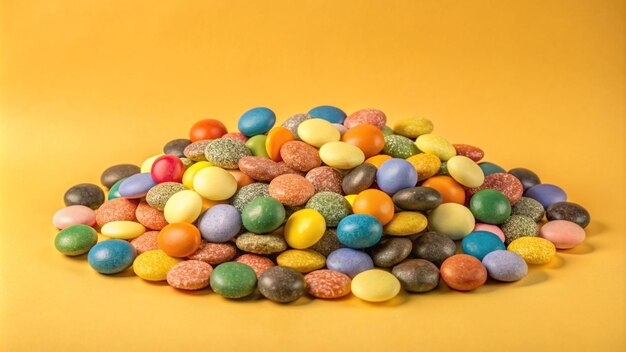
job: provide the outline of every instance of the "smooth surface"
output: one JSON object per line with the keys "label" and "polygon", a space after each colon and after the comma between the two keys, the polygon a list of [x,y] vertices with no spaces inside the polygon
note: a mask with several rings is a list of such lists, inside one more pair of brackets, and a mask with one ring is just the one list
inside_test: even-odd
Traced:
{"label": "smooth surface", "polygon": [[[0,234],[0,351],[192,350],[203,346],[212,350],[316,350],[405,351],[470,350],[489,351],[624,351],[624,290],[625,239],[624,216],[624,2],[607,0],[503,1],[307,1],[245,2],[187,1],[181,6],[176,2],[51,0],[47,1],[2,1],[0,11]],[[97,183],[103,170],[118,163],[140,163],[161,151],[164,143],[175,138],[187,138],[192,123],[205,118],[223,119],[231,132],[242,113],[255,106],[269,106],[280,120],[322,104],[336,105],[349,114],[361,108],[380,107],[392,123],[410,115],[432,119],[436,132],[454,143],[474,144],[486,151],[485,159],[506,168],[525,167],[537,172],[543,181],[564,187],[570,200],[585,206],[593,216],[584,245],[560,254],[551,265],[531,269],[528,277],[511,284],[489,283],[470,293],[453,292],[443,287],[422,295],[401,294],[386,304],[370,304],[351,297],[332,301],[301,299],[288,306],[266,301],[229,301],[207,290],[188,293],[132,276],[132,270],[112,277],[94,273],[84,257],[68,258],[54,250],[53,213],[63,207],[63,192],[72,185],[84,182]],[[515,339],[500,328],[513,317],[522,329]]]}

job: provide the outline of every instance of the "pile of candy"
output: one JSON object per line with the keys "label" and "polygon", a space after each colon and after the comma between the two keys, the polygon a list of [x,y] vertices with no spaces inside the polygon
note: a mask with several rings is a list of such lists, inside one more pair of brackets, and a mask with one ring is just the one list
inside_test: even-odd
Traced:
{"label": "pile of candy", "polygon": [[[239,132],[229,132],[221,122],[207,118],[191,126],[190,139],[176,139],[166,143],[161,154],[146,159],[140,167],[124,163],[104,170],[100,182],[109,189],[106,203],[103,190],[95,184],[78,184],[65,193],[65,207],[54,214],[53,223],[60,230],[55,239],[56,250],[71,257],[88,253],[89,266],[101,274],[116,274],[131,268],[143,280],[163,281],[180,290],[197,290],[209,287],[216,293],[228,298],[242,298],[258,290],[262,296],[277,302],[292,302],[307,293],[313,297],[331,299],[351,294],[363,300],[375,302],[390,300],[402,289],[413,293],[434,290],[442,279],[452,290],[469,291],[484,285],[488,277],[505,283],[519,280],[528,274],[528,264],[546,264],[554,258],[557,249],[570,249],[583,242],[590,215],[582,206],[566,201],[566,193],[556,185],[542,184],[536,173],[522,167],[506,171],[494,163],[480,162],[484,155],[482,149],[464,144],[453,144],[433,132],[433,122],[423,118],[407,118],[388,128],[386,115],[378,109],[363,109],[348,116],[335,106],[319,106],[304,114],[294,115],[275,128],[276,116],[269,108],[253,108],[242,115],[238,122]],[[98,243],[98,230],[109,239]],[[463,253],[456,254],[459,243]]]}

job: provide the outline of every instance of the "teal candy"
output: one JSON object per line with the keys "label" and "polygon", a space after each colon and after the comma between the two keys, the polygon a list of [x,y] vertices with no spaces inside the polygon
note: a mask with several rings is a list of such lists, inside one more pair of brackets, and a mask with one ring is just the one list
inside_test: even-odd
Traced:
{"label": "teal candy", "polygon": [[511,206],[507,197],[501,192],[491,189],[486,189],[478,192],[473,195],[470,201],[470,209],[475,218],[484,223],[493,224],[502,224],[508,219],[511,213]]}
{"label": "teal candy", "polygon": [[490,253],[497,250],[505,250],[506,248],[501,239],[496,235],[490,232],[484,231],[475,231],[464,237],[462,241],[462,247],[463,253],[473,256],[482,261],[485,256]]}
{"label": "teal candy", "polygon": [[212,290],[216,293],[227,298],[241,298],[249,295],[254,292],[257,282],[256,274],[252,268],[244,264],[236,262],[227,262],[217,266],[212,272],[210,278],[210,285]]}
{"label": "teal candy", "polygon": [[282,225],[285,219],[286,214],[284,206],[277,200],[271,197],[259,197],[251,201],[243,208],[242,215],[242,223],[247,230],[254,233],[267,233],[276,229]]}
{"label": "teal candy", "polygon": [[310,110],[307,114],[315,118],[320,118],[328,121],[332,123],[336,123],[341,124],[343,123],[346,117],[346,113],[337,107],[325,105],[326,106],[318,106]]}
{"label": "teal candy", "polygon": [[245,135],[249,137],[257,135],[261,135],[269,131],[274,125],[276,121],[275,113],[271,110],[265,107],[259,107],[248,110],[241,116],[238,122],[238,129]]}
{"label": "teal candy", "polygon": [[92,227],[82,224],[78,224],[76,225],[70,226],[60,231],[55,238],[55,246],[58,251],[68,256],[77,256],[88,252],[97,242],[97,232]]}
{"label": "teal candy", "polygon": [[99,243],[92,247],[88,255],[88,263],[93,269],[102,274],[115,274],[123,271],[127,269],[132,265],[136,255],[136,250],[128,241],[117,239],[111,239]]}
{"label": "teal candy", "polygon": [[481,162],[477,164],[482,170],[485,176],[496,173],[503,173],[507,171],[503,169],[503,168],[495,164],[488,162]]}
{"label": "teal candy", "polygon": [[116,198],[120,198],[121,196],[119,192],[119,188],[121,184],[126,178],[123,178],[119,180],[112,185],[108,192],[108,200],[111,200]]}

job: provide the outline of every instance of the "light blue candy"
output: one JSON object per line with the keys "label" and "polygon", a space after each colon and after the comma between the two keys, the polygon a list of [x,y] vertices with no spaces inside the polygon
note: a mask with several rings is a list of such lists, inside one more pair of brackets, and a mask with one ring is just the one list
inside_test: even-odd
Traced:
{"label": "light blue candy", "polygon": [[322,106],[318,106],[312,109],[308,112],[308,116],[309,115],[316,118],[320,118],[328,121],[332,123],[343,124],[346,117],[346,113],[340,109],[333,106],[324,105]]}
{"label": "light blue candy", "polygon": [[151,188],[158,184],[152,179],[151,173],[147,172],[148,173],[141,173],[132,175],[125,179],[119,186],[119,196],[126,198],[140,198],[144,197]]}
{"label": "light blue candy", "polygon": [[249,137],[266,133],[273,127],[276,121],[276,116],[273,111],[265,107],[259,107],[246,111],[240,118],[238,122],[238,128],[240,132]]}
{"label": "light blue candy", "polygon": [[93,269],[102,274],[115,274],[123,271],[127,269],[132,265],[136,255],[136,250],[128,241],[117,239],[112,239],[98,243],[89,250],[88,257],[88,263]]}
{"label": "light blue candy", "polygon": [[386,193],[393,194],[402,189],[413,187],[416,185],[418,177],[415,167],[406,160],[398,158],[394,158],[383,162],[376,172],[376,181],[379,188]]}
{"label": "light blue candy", "polygon": [[204,239],[209,242],[216,242],[221,243],[229,241],[238,234],[242,226],[241,215],[237,209],[234,206],[226,204],[218,204],[208,209],[198,223],[198,227]]}
{"label": "light blue candy", "polygon": [[483,231],[475,231],[464,237],[462,241],[462,247],[463,253],[473,256],[480,260],[482,260],[485,255],[496,250],[503,250],[507,248],[499,237],[491,232]]}
{"label": "light blue candy", "polygon": [[487,270],[490,277],[496,280],[507,282],[510,282],[520,280],[528,274],[528,267],[523,258],[516,253],[505,250],[497,250],[488,254],[483,258],[482,262]]}
{"label": "light blue candy", "polygon": [[369,255],[359,250],[348,248],[340,248],[330,253],[327,258],[326,265],[328,269],[343,273],[351,277],[355,276],[361,272],[374,268],[374,264],[373,261]]}
{"label": "light blue candy", "polygon": [[352,248],[367,248],[373,246],[379,242],[382,236],[382,224],[374,217],[367,214],[352,214],[345,217],[339,222],[337,229],[337,235],[340,242],[346,246]]}

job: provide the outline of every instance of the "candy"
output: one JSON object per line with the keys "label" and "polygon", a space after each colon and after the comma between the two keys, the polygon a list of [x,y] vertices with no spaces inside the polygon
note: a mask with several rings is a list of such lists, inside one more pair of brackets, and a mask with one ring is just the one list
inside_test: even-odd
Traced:
{"label": "candy", "polygon": [[389,155],[381,154],[382,155],[378,155],[368,158],[367,158],[365,162],[374,165],[377,169],[385,161],[393,158],[393,157]]}
{"label": "candy", "polygon": [[137,256],[132,264],[135,274],[142,279],[149,281],[165,281],[167,278],[167,273],[176,265],[182,261],[182,260],[168,256],[164,251],[159,249],[160,250],[155,250],[147,251]]}
{"label": "candy", "polygon": [[213,269],[210,265],[204,262],[196,260],[188,260],[179,263],[172,267],[168,272],[166,278],[168,284],[174,288],[186,290],[198,290],[207,287],[209,284],[210,277]]}
{"label": "candy", "polygon": [[395,212],[392,199],[385,193],[379,190],[373,189],[368,189],[359,193],[358,195],[354,200],[352,206],[354,214],[367,214],[374,217],[384,226],[392,220]]}
{"label": "candy", "polygon": [[375,265],[379,267],[391,267],[399,263],[408,257],[412,250],[412,241],[406,238],[386,238],[381,241],[370,250],[372,259]]}
{"label": "candy", "polygon": [[396,296],[400,291],[401,285],[398,279],[389,272],[377,269],[372,269],[363,272],[355,276],[352,281],[351,286],[352,293],[358,298],[365,301],[374,302],[382,302],[390,300]]}
{"label": "candy", "polygon": [[259,107],[248,110],[241,116],[238,122],[238,129],[245,135],[249,137],[266,133],[273,127],[276,121],[276,117],[273,111],[265,107]]}
{"label": "candy", "polygon": [[501,167],[493,163],[487,162],[481,162],[477,164],[481,169],[482,170],[484,175],[487,176],[496,173],[505,173],[506,171]]}
{"label": "candy", "polygon": [[210,284],[213,291],[221,296],[232,299],[245,297],[253,293],[257,283],[257,279],[254,270],[248,266],[244,264],[236,262],[228,262],[218,265],[212,272],[210,278]]}
{"label": "candy", "polygon": [[131,239],[137,237],[145,232],[145,228],[142,224],[132,221],[113,221],[109,222],[102,226],[101,230],[101,234],[105,236],[110,238],[121,239]]}
{"label": "candy", "polygon": [[393,129],[394,133],[406,137],[414,139],[424,134],[428,134],[432,132],[434,128],[432,121],[425,118],[417,117],[412,117],[399,120],[399,121],[394,124]]}
{"label": "candy", "polygon": [[303,209],[295,212],[289,217],[285,225],[284,232],[284,238],[291,248],[304,249],[309,247],[318,242],[322,237],[326,229],[326,223],[323,216],[317,211],[313,209]]}
{"label": "candy", "polygon": [[301,273],[307,273],[324,267],[326,258],[320,254],[312,250],[308,249],[303,250],[299,249],[291,249],[283,252],[277,256],[276,260],[279,265],[293,269]]}
{"label": "candy", "polygon": [[511,213],[511,206],[509,201],[505,195],[498,191],[490,189],[485,189],[474,194],[470,200],[470,210],[476,219],[482,222],[490,224],[502,224],[508,219]]}
{"label": "candy", "polygon": [[164,208],[164,216],[168,223],[193,223],[198,217],[202,209],[202,199],[198,193],[190,190],[184,190],[173,194],[167,201]]}
{"label": "candy", "polygon": [[567,196],[565,192],[559,187],[555,185],[547,184],[539,184],[530,188],[526,191],[525,196],[536,200],[542,204],[545,210],[555,203],[564,202],[567,200]]}
{"label": "candy", "polygon": [[481,261],[474,257],[466,254],[458,254],[450,257],[443,262],[440,269],[441,278],[452,289],[460,291],[471,291],[483,285],[487,279],[487,271],[481,262]]}
{"label": "candy", "polygon": [[[266,153],[271,160],[278,161],[282,160],[281,151],[282,146],[286,143],[295,139],[295,138],[289,129],[284,127],[278,126],[271,129],[268,133],[265,141],[265,145]],[[317,156],[317,153],[314,154]]]}
{"label": "candy", "polygon": [[240,142],[245,144],[246,143],[248,139],[243,133],[239,132],[231,132],[224,134],[221,138],[229,138],[234,139]]}
{"label": "candy", "polygon": [[304,276],[304,281],[305,279],[307,293],[315,297],[325,299],[330,299],[342,297],[351,293],[351,279],[346,275],[336,271],[324,269],[325,270],[317,270],[309,273]]}
{"label": "candy", "polygon": [[346,113],[340,109],[334,106],[322,105],[311,109],[307,114],[315,118],[323,119],[332,123],[343,123],[346,117]]}
{"label": "candy", "polygon": [[564,220],[554,220],[548,222],[541,227],[539,231],[539,237],[546,239],[553,243],[557,249],[567,249],[574,248],[585,240],[586,235],[584,229],[576,223]]}
{"label": "candy", "polygon": [[189,133],[191,142],[194,142],[202,140],[210,140],[222,137],[227,131],[227,130],[223,123],[218,120],[212,119],[205,119],[197,122],[192,126]]}
{"label": "candy", "polygon": [[166,143],[163,148],[163,153],[172,155],[176,156],[180,158],[184,157],[184,150],[190,143],[191,145],[191,140],[187,139],[175,139]]}
{"label": "candy", "polygon": [[384,147],[382,152],[394,158],[406,159],[417,154],[421,152],[417,147],[412,140],[402,136],[396,135],[390,135],[384,137]]}
{"label": "candy", "polygon": [[223,169],[218,167],[211,166],[200,170],[196,174],[193,181],[193,187],[195,191],[203,197],[209,200],[225,200],[234,195],[237,190],[237,183],[235,178],[230,173]]}
{"label": "candy", "polygon": [[353,277],[362,272],[374,268],[374,264],[372,258],[366,253],[362,251],[350,248],[340,248],[330,253],[326,261],[327,268],[347,275]]}
{"label": "candy", "polygon": [[297,131],[300,124],[305,121],[312,118],[310,115],[306,114],[297,114],[290,117],[281,124],[281,126],[286,128],[290,130],[296,140],[299,140],[300,138]]}
{"label": "candy", "polygon": [[559,202],[551,205],[546,211],[546,216],[549,221],[556,220],[565,220],[573,222],[584,228],[589,224],[590,220],[590,214],[585,208],[578,204],[569,202]]}
{"label": "candy", "polygon": [[117,221],[131,221],[135,220],[136,216],[137,201],[123,198],[116,198],[105,203],[95,211],[95,215],[96,223],[101,227],[110,222]]}
{"label": "candy", "polygon": [[[480,161],[484,156],[484,152],[480,148],[473,146],[465,144],[453,144],[456,151],[457,155],[464,156],[476,162]],[[482,174],[482,168],[481,171]]]}
{"label": "candy", "polygon": [[119,193],[119,187],[121,184],[126,178],[122,178],[114,184],[113,184],[109,190],[107,197],[107,200],[111,200],[113,199],[120,198],[121,196]]}
{"label": "candy", "polygon": [[145,172],[130,176],[121,183],[119,187],[119,192],[122,197],[136,199],[145,197],[148,191],[157,184],[153,179],[150,172]]}
{"label": "candy", "polygon": [[250,138],[245,142],[245,146],[251,153],[254,156],[266,158],[269,158],[266,147],[267,141],[267,135],[257,135]]}
{"label": "candy", "polygon": [[251,177],[238,170],[228,170],[228,171],[235,179],[237,183],[237,188],[239,189],[247,185],[251,184],[255,182]]}
{"label": "candy", "polygon": [[334,169],[328,166],[321,166],[312,169],[307,173],[305,177],[314,187],[316,192],[323,192],[327,191],[342,194],[342,183],[344,178],[341,173]]}
{"label": "candy", "polygon": [[459,204],[453,203],[445,203],[447,204],[442,204],[431,211],[428,217],[429,230],[442,233],[448,235],[453,240],[460,240],[473,230],[475,223],[474,217],[469,209]]}
{"label": "candy", "polygon": [[271,259],[259,255],[251,254],[246,254],[239,256],[236,260],[236,262],[242,263],[251,267],[255,272],[258,279],[263,272],[275,265]]}
{"label": "candy", "polygon": [[200,161],[206,161],[205,151],[206,147],[212,140],[200,140],[195,142],[194,142],[189,145],[185,148],[183,152],[184,156],[193,161],[199,162]]}
{"label": "candy", "polygon": [[193,190],[193,182],[196,175],[199,171],[205,168],[212,166],[212,164],[206,160],[204,161],[200,161],[195,163],[186,169],[183,175],[182,184],[188,189]]}
{"label": "candy", "polygon": [[327,143],[339,141],[341,137],[338,129],[329,122],[325,120],[316,118],[312,118],[302,122],[297,128],[297,134],[302,141],[314,147],[319,148]]}
{"label": "candy", "polygon": [[115,274],[124,271],[130,267],[135,259],[136,255],[136,252],[133,246],[126,241],[117,239],[113,239],[98,243],[89,250],[88,257],[88,263],[94,270],[102,274]]}
{"label": "candy", "polygon": [[196,251],[192,254],[188,256],[189,259],[202,261],[212,265],[216,265],[232,260],[236,256],[237,252],[235,246],[231,243],[210,243],[202,241],[200,245]]}
{"label": "candy", "polygon": [[365,159],[363,152],[359,148],[347,143],[339,141],[331,142],[323,144],[319,151],[320,157],[323,162],[329,166],[340,169],[345,169],[343,170],[351,169],[363,163]]}
{"label": "candy", "polygon": [[146,200],[149,205],[158,210],[163,211],[167,202],[174,194],[179,192],[185,190],[185,186],[183,184],[174,182],[165,182],[157,185],[151,188],[146,195]]}
{"label": "candy", "polygon": [[225,242],[229,241],[239,233],[242,225],[240,212],[233,206],[226,204],[218,204],[207,210],[198,222],[198,227],[204,239],[210,242]]}
{"label": "candy", "polygon": [[321,160],[317,149],[301,141],[287,141],[280,149],[280,156],[285,163],[285,165],[294,170],[306,172],[321,165]]}
{"label": "candy", "polygon": [[287,303],[295,301],[305,293],[305,281],[302,274],[292,269],[281,266],[274,266],[264,271],[259,278],[257,286],[261,294],[272,301],[280,303]]}
{"label": "candy", "polygon": [[206,160],[212,164],[212,165],[226,169],[237,169],[239,160],[245,156],[250,156],[251,154],[250,150],[242,143],[232,138],[218,138],[207,144],[204,151]]}
{"label": "candy", "polygon": [[110,189],[115,183],[124,178],[131,176],[140,172],[140,168],[138,166],[130,164],[119,164],[110,167],[105,170],[102,174],[100,178],[101,184]]}
{"label": "candy", "polygon": [[156,159],[152,165],[151,170],[151,174],[152,178],[156,183],[171,182],[181,182],[185,168],[182,162],[178,157],[171,155],[163,155]]}
{"label": "candy", "polygon": [[518,254],[529,264],[547,264],[556,256],[556,248],[554,244],[546,239],[538,237],[531,237],[527,236],[525,237],[521,237],[513,241],[508,245],[507,249]]}
{"label": "candy", "polygon": [[315,193],[315,188],[311,183],[302,176],[294,174],[285,174],[277,177],[272,180],[269,185],[269,195],[287,206],[297,206],[305,204]]}
{"label": "candy", "polygon": [[466,187],[478,187],[482,185],[484,181],[484,174],[478,165],[471,159],[464,156],[458,155],[450,158],[446,163],[448,171],[451,177],[455,179],[457,182]]}
{"label": "candy", "polygon": [[532,218],[536,222],[542,221],[544,214],[544,209],[541,203],[531,198],[525,197],[521,197],[518,201],[512,208],[511,215],[521,215],[526,216]]}
{"label": "candy", "polygon": [[377,171],[377,167],[369,163],[365,163],[356,167],[350,171],[347,175],[343,177],[342,184],[342,189],[344,193],[349,194],[356,194],[369,188],[370,188],[376,178]]}
{"label": "candy", "polygon": [[418,233],[426,229],[428,221],[426,217],[421,213],[408,211],[395,213],[393,219],[383,227],[383,234],[395,236],[406,236]]}
{"label": "candy", "polygon": [[310,198],[306,204],[306,208],[315,210],[322,215],[327,226],[332,227],[336,227],[341,220],[352,213],[352,208],[349,202],[339,194],[332,192],[318,192]]}
{"label": "candy", "polygon": [[259,197],[251,201],[243,208],[242,215],[242,224],[247,230],[256,233],[268,233],[278,228],[283,222],[285,218],[285,209],[279,201],[271,197]]}
{"label": "candy", "polygon": [[414,167],[410,163],[403,159],[393,158],[382,163],[382,164],[378,169],[376,173],[376,181],[379,188],[383,191],[389,194],[393,194],[402,189],[413,187],[416,185],[418,177]]}
{"label": "candy", "polygon": [[437,174],[441,166],[441,162],[439,158],[435,155],[427,153],[422,153],[410,156],[406,160],[413,165],[418,175],[418,180],[422,181],[427,179]]}
{"label": "candy", "polygon": [[158,246],[158,241],[157,239],[159,231],[148,231],[143,234],[135,238],[130,240],[130,244],[136,249],[137,254],[140,254],[150,250],[155,250],[159,249]]}
{"label": "candy", "polygon": [[163,212],[150,206],[146,201],[141,201],[137,207],[135,212],[135,216],[138,222],[148,229],[155,230],[160,230],[165,227],[168,223],[165,218]]}
{"label": "candy", "polygon": [[83,183],[74,186],[67,190],[64,196],[64,202],[66,206],[78,205],[82,205],[90,208],[95,210],[104,203],[104,192],[97,186],[93,184]]}
{"label": "candy", "polygon": [[298,173],[285,165],[263,157],[253,156],[248,156],[240,159],[238,165],[241,171],[252,178],[259,181],[268,182],[274,178],[281,175],[291,173]]}
{"label": "candy", "polygon": [[523,258],[516,253],[505,250],[496,250],[484,256],[482,262],[487,270],[490,277],[498,281],[509,282],[518,281],[527,275],[528,271],[528,267]]}
{"label": "candy", "polygon": [[352,248],[367,248],[372,246],[379,242],[382,236],[382,226],[379,220],[373,216],[368,214],[353,214],[342,219],[339,223],[337,229],[337,233],[339,241],[346,246]]}
{"label": "candy", "polygon": [[375,126],[380,129],[384,128],[387,120],[385,115],[381,110],[375,109],[369,108],[371,109],[365,109],[359,110],[353,113],[346,117],[344,121],[344,125],[348,128],[352,128],[362,124],[370,124]]}
{"label": "candy", "polygon": [[74,224],[76,225],[69,226],[58,232],[55,238],[55,246],[58,251],[67,256],[78,256],[87,253],[97,242],[97,232],[92,227],[82,224]]}
{"label": "candy", "polygon": [[538,236],[538,227],[534,220],[526,216],[516,215],[512,215],[501,227],[502,231],[506,237],[505,244],[509,244],[513,241],[519,238],[527,236]]}
{"label": "candy", "polygon": [[282,236],[271,234],[261,235],[249,232],[239,235],[236,239],[236,247],[243,251],[258,254],[271,254],[281,252],[287,250],[287,244]]}
{"label": "candy", "polygon": [[501,192],[507,197],[511,205],[513,205],[522,197],[523,191],[523,187],[520,181],[512,175],[504,173],[494,173],[486,176],[483,184],[479,187],[468,189],[467,194],[468,198],[470,198],[476,193],[482,190],[491,189]]}
{"label": "candy", "polygon": [[419,293],[431,291],[438,286],[440,277],[439,270],[434,264],[426,260],[420,259],[409,259],[393,267],[392,273],[399,281],[403,289],[410,292],[415,292]]}
{"label": "candy", "polygon": [[429,153],[434,155],[438,157],[441,161],[446,161],[450,159],[456,155],[456,150],[453,145],[449,142],[443,137],[439,135],[429,133],[421,135],[416,139],[415,143],[419,150],[425,153]]}
{"label": "candy", "polygon": [[417,258],[421,258],[433,263],[438,266],[442,264],[444,260],[456,253],[456,244],[447,236],[443,234],[430,231],[432,232],[427,232],[417,237],[413,245],[413,253]]}
{"label": "candy", "polygon": [[337,249],[345,247],[340,241],[339,241],[336,230],[331,228],[327,228],[322,237],[319,241],[310,247],[309,248],[327,257],[329,254]]}
{"label": "candy", "polygon": [[253,183],[243,187],[237,191],[235,195],[231,199],[231,204],[241,212],[245,206],[251,201],[259,197],[269,197],[269,185],[264,183]]}
{"label": "candy", "polygon": [[381,152],[383,150],[385,142],[384,135],[378,127],[370,124],[362,124],[349,129],[342,135],[341,140],[346,143],[356,146],[363,152],[366,158],[374,156]]}
{"label": "candy", "polygon": [[522,168],[515,168],[508,171],[508,173],[516,177],[522,184],[525,191],[541,183],[539,176],[532,171],[528,169]]}
{"label": "candy", "polygon": [[93,226],[96,222],[96,217],[95,213],[91,208],[81,205],[73,205],[61,209],[56,212],[53,217],[53,224],[56,228],[61,230],[71,226],[79,224],[83,224],[89,226]]}
{"label": "candy", "polygon": [[473,256],[482,261],[485,255],[496,250],[503,250],[507,248],[505,246],[498,236],[490,232],[482,231],[474,231],[462,239],[462,247],[463,253]]}
{"label": "candy", "polygon": [[500,227],[496,226],[496,225],[480,223],[476,223],[473,231],[483,231],[490,232],[496,235],[503,242],[505,242],[505,236]]}
{"label": "candy", "polygon": [[158,238],[158,247],[162,250],[169,256],[174,257],[185,257],[193,254],[199,247],[201,243],[201,238],[199,230],[193,225],[185,223],[171,223],[163,228],[159,233]]}
{"label": "candy", "polygon": [[451,177],[441,175],[443,176],[436,176],[429,178],[423,182],[421,186],[431,188],[435,190],[440,194],[441,198],[441,203],[451,203],[464,204],[466,196],[465,191],[462,186]]}
{"label": "candy", "polygon": [[399,191],[394,194],[392,198],[394,205],[403,210],[426,211],[433,209],[442,203],[442,198],[440,193],[436,189],[428,187],[411,187]]}

